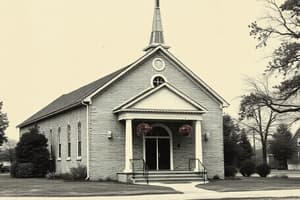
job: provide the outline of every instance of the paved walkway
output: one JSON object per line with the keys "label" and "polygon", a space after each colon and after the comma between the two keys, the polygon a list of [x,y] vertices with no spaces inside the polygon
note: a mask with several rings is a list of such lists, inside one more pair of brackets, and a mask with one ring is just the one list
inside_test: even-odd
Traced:
{"label": "paved walkway", "polygon": [[54,197],[50,198],[44,197],[40,198],[36,197],[10,197],[0,198],[0,200],[4,199],[7,200],[16,200],[14,199],[22,200],[38,200],[42,199],[61,200],[121,200],[156,200],[163,199],[174,200],[178,200],[185,199],[183,200],[210,199],[235,198],[238,199],[242,198],[275,197],[281,197],[279,198],[288,197],[298,197],[300,200],[300,189],[294,190],[282,190],[258,191],[236,192],[218,192],[201,189],[194,187],[199,183],[193,182],[195,183],[175,184],[151,184],[154,185],[158,185],[163,186],[172,187],[178,191],[184,192],[183,194],[161,195],[151,195],[131,196],[127,196],[95,197]]}

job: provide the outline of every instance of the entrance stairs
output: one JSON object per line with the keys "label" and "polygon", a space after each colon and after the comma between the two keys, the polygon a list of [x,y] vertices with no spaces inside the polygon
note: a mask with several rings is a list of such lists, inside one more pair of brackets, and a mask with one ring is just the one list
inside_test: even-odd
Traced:
{"label": "entrance stairs", "polygon": [[132,182],[135,183],[150,183],[155,182],[166,183],[164,182],[170,183],[175,182],[173,183],[190,182],[199,182],[206,183],[207,181],[207,176],[206,172],[183,171],[145,171],[147,172],[140,171],[136,171],[132,176]]}

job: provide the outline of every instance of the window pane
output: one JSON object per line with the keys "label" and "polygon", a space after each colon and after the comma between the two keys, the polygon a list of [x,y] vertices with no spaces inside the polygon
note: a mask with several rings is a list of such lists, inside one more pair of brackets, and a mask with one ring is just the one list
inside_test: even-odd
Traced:
{"label": "window pane", "polygon": [[78,141],[78,157],[81,157],[81,141]]}
{"label": "window pane", "polygon": [[58,144],[59,149],[58,150],[58,157],[61,158],[61,144]]}
{"label": "window pane", "polygon": [[71,157],[71,143],[68,143],[68,157]]}
{"label": "window pane", "polygon": [[67,130],[67,139],[69,143],[71,140],[71,129],[70,125],[68,125]]}
{"label": "window pane", "polygon": [[78,141],[81,141],[81,123],[79,121],[78,126]]}

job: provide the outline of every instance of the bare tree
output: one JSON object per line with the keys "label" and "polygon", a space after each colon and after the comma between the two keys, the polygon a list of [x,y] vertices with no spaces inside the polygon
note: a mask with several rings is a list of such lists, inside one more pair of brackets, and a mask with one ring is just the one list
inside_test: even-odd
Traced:
{"label": "bare tree", "polygon": [[[248,86],[249,94],[242,96],[242,99],[240,103],[240,111],[239,115],[240,117],[239,122],[250,131],[253,131],[259,135],[259,140],[261,141],[263,162],[266,163],[267,161],[267,153],[268,139],[273,133],[278,124],[283,122],[289,124],[290,127],[295,120],[300,116],[296,117],[296,113],[287,113],[283,115],[275,111],[266,105],[261,99],[261,95],[266,94],[271,97],[275,95],[272,91],[269,81],[268,76],[264,76],[263,79],[254,79],[248,78],[246,82],[247,82]],[[290,116],[295,115],[292,117]]]}
{"label": "bare tree", "polygon": [[299,114],[300,110],[300,102],[299,98],[300,84],[300,75],[299,71],[300,65],[300,45],[299,41],[300,37],[300,0],[286,0],[279,6],[275,0],[265,0],[269,14],[261,18],[258,23],[254,21],[250,26],[250,35],[258,40],[258,48],[267,46],[271,40],[280,43],[279,47],[276,48],[272,55],[272,59],[267,67],[266,72],[270,74],[275,73],[278,75],[282,75],[283,78],[279,85],[274,86],[275,92],[271,97],[268,93],[259,93],[256,95],[261,104],[263,104],[267,106],[275,112],[280,113],[288,113],[295,112]]}

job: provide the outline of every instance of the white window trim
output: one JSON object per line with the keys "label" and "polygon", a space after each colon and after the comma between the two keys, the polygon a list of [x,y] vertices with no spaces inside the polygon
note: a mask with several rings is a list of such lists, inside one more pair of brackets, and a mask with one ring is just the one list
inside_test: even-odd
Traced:
{"label": "white window trim", "polygon": [[82,159],[81,155],[79,158],[78,156],[76,160],[78,161],[81,161]]}
{"label": "white window trim", "polygon": [[[67,159],[65,160],[69,161],[71,160],[72,152],[72,140],[71,133],[72,129],[70,124],[68,122],[67,127]],[[68,154],[69,154],[69,146],[68,144],[70,143],[70,157]],[[69,126],[70,128],[70,132],[69,131]],[[69,136],[69,132],[70,134]]]}
{"label": "white window trim", "polygon": [[71,157],[67,157],[66,161],[71,161]]}
{"label": "white window trim", "polygon": [[[166,66],[166,65],[165,61],[161,58],[154,58],[152,62],[152,65],[155,70],[159,72],[160,72],[164,70],[165,70]],[[156,61],[161,61],[163,65],[161,68],[158,68],[155,64]]]}
{"label": "white window trim", "polygon": [[[78,121],[77,124],[77,137],[76,142],[77,140],[76,144],[77,154],[77,160],[81,160],[82,158],[81,159],[82,155],[82,125],[81,121]],[[79,152],[78,149],[79,151],[78,147],[79,139],[78,141],[79,131],[78,126],[80,122],[80,131],[81,137],[80,135],[81,141],[80,140],[81,144],[81,156],[79,156]]]}
{"label": "white window trim", "polygon": [[[59,145],[62,146],[61,143],[61,129],[60,125],[57,129],[57,160],[60,161],[61,161],[61,159],[62,155],[61,157],[62,151],[60,150],[62,150],[61,146],[59,150]],[[60,152],[60,156],[59,154]]]}

